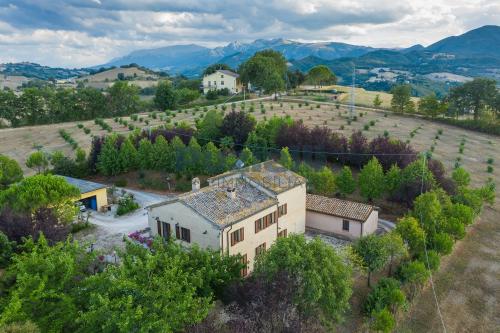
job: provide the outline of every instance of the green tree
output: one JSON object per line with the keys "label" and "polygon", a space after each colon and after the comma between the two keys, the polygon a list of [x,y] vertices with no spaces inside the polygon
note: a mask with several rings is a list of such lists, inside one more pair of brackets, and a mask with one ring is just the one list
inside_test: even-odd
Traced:
{"label": "green tree", "polygon": [[263,50],[255,53],[251,58],[241,65],[239,70],[242,82],[246,84],[251,83],[254,88],[265,90],[269,92],[274,92],[277,87],[284,87],[284,80],[287,70],[286,60],[280,52],[269,50]]}
{"label": "green tree", "polygon": [[268,76],[266,80],[262,83],[262,87],[266,93],[274,93],[274,98],[277,99],[277,93],[285,89],[285,82],[283,78],[278,71],[272,71]]}
{"label": "green tree", "polygon": [[8,189],[0,193],[0,207],[7,206],[19,213],[28,213],[32,215],[37,211],[41,209],[51,209],[55,214],[60,223],[65,224],[72,222],[76,214],[74,203],[80,196],[79,190],[61,177],[48,174],[39,174],[24,179],[20,182],[10,186]]}
{"label": "green tree", "polygon": [[153,145],[153,149],[154,167],[157,170],[169,172],[173,172],[175,168],[175,158],[173,150],[171,146],[164,136],[156,136],[156,140]]}
{"label": "green tree", "polygon": [[389,259],[389,265],[388,276],[391,276],[393,264],[394,260],[404,257],[408,254],[407,248],[400,234],[395,231],[390,231],[392,232],[387,233],[383,236],[382,236],[384,243]]}
{"label": "green tree", "polygon": [[413,210],[412,215],[418,220],[419,220],[422,227],[425,231],[427,235],[431,235],[440,230],[441,230],[442,207],[437,194],[433,191],[429,191],[418,196],[415,201]]}
{"label": "green tree", "polygon": [[356,182],[353,177],[352,174],[351,170],[348,166],[344,166],[341,171],[336,178],[335,181],[336,186],[338,191],[344,196],[348,194],[350,194],[354,192],[356,188]]}
{"label": "green tree", "polygon": [[371,291],[366,300],[363,307],[366,314],[370,314],[374,311],[379,311],[383,309],[387,309],[394,313],[400,308],[404,307],[406,304],[406,298],[404,294],[400,288],[401,285],[399,281],[393,278],[384,277],[380,279],[374,289]]}
{"label": "green tree", "polygon": [[4,155],[0,154],[0,190],[7,187],[11,184],[21,181],[23,177],[23,173],[21,168],[18,163],[14,160]]}
{"label": "green tree", "polygon": [[336,181],[335,176],[332,170],[328,166],[324,166],[321,170],[314,172],[312,176],[312,183],[314,190],[314,192],[323,195],[332,195],[335,191],[336,185]]}
{"label": "green tree", "polygon": [[138,163],[138,155],[137,151],[135,147],[128,137],[122,144],[120,148],[119,154],[120,168],[122,172],[127,172],[132,171],[137,169]]}
{"label": "green tree", "polygon": [[153,146],[153,145],[149,139],[145,138],[142,138],[139,143],[139,147],[137,150],[138,154],[139,166],[141,170],[153,170],[155,166],[154,164],[155,158],[154,154],[155,152]]}
{"label": "green tree", "polygon": [[378,332],[388,333],[392,332],[395,326],[395,321],[394,317],[388,309],[384,307],[384,309],[378,311],[374,311],[371,315],[371,320],[370,327],[373,331]]}
{"label": "green tree", "polygon": [[380,108],[380,107],[382,104],[382,99],[381,101],[380,96],[381,95],[377,94],[374,99],[373,102],[373,106],[376,108]]}
{"label": "green tree", "polygon": [[431,117],[434,118],[439,115],[442,111],[444,111],[440,103],[435,94],[432,94],[421,98],[418,104],[418,108],[419,112],[423,114]]}
{"label": "green tree", "polygon": [[177,104],[177,99],[178,97],[172,85],[169,81],[160,81],[158,84],[155,95],[154,100],[155,105],[161,110],[174,109]]}
{"label": "green tree", "polygon": [[249,148],[245,147],[240,154],[240,160],[246,165],[244,166],[249,166],[253,164],[255,164],[255,159],[252,152]]}
{"label": "green tree", "polygon": [[294,163],[292,158],[289,152],[288,147],[285,147],[281,149],[280,154],[280,158],[279,163],[284,167],[290,170],[293,168]]}
{"label": "green tree", "polygon": [[76,327],[75,318],[79,317],[78,310],[80,298],[78,292],[82,289],[74,287],[78,282],[89,275],[91,263],[95,256],[84,247],[79,246],[77,242],[70,241],[57,243],[51,247],[42,234],[36,243],[29,239],[23,247],[29,250],[16,255],[12,265],[8,269],[10,274],[15,278],[14,283],[10,288],[6,305],[0,315],[0,325],[31,320],[35,322],[42,332],[53,332],[74,331]]}
{"label": "green tree", "polygon": [[194,136],[190,140],[187,149],[187,154],[189,157],[189,164],[188,168],[191,175],[199,174],[203,171],[204,167],[203,163],[204,163],[202,152],[202,148],[201,147]]}
{"label": "green tree", "polygon": [[498,92],[496,86],[497,82],[493,79],[483,78],[475,78],[475,79],[460,86],[451,89],[449,95],[450,103],[455,110],[457,115],[471,113],[475,120],[480,119],[486,110],[494,109],[496,99],[498,98]]}
{"label": "green tree", "polygon": [[112,176],[120,174],[122,172],[120,160],[120,155],[119,151],[116,146],[117,137],[116,135],[112,135],[106,137],[100,153],[98,157],[97,167],[99,171],[103,174],[107,176]]}
{"label": "green tree", "polygon": [[232,138],[237,146],[244,144],[247,140],[249,133],[253,131],[255,127],[256,121],[254,117],[242,111],[237,112],[233,110],[225,116],[221,125],[221,137],[232,137]]}
{"label": "green tree", "polygon": [[371,286],[371,275],[373,272],[381,270],[385,265],[388,258],[388,254],[384,239],[376,235],[368,235],[358,239],[353,246],[353,250],[362,258],[364,265],[367,270],[368,274],[367,282],[369,287]]}
{"label": "green tree", "polygon": [[398,274],[403,283],[407,283],[411,285],[413,290],[412,293],[412,297],[416,296],[418,289],[424,285],[427,280],[429,276],[429,272],[426,267],[424,263],[418,260],[413,260],[415,261],[410,261],[403,264],[401,266]]}
{"label": "green tree", "polygon": [[16,243],[9,240],[7,236],[2,232],[0,230],[0,268],[4,268],[8,266],[12,258],[16,245]]}
{"label": "green tree", "polygon": [[205,169],[204,173],[210,175],[214,175],[219,173],[223,171],[223,166],[222,155],[218,148],[211,142],[208,142],[203,148],[203,152]]}
{"label": "green tree", "polygon": [[221,137],[221,128],[224,117],[224,113],[213,109],[206,113],[202,120],[196,124],[197,130],[196,135],[199,142],[205,144],[210,141],[218,141]]}
{"label": "green tree", "polygon": [[392,88],[391,92],[393,96],[392,95],[391,105],[392,109],[396,112],[403,113],[409,113],[414,111],[414,104],[411,100],[411,85],[399,85]]}
{"label": "green tree", "polygon": [[46,171],[49,164],[49,161],[47,155],[42,151],[39,151],[32,153],[28,158],[26,162],[26,166],[31,169],[35,169],[38,174],[42,173]]}
{"label": "green tree", "polygon": [[416,218],[409,216],[407,216],[400,219],[397,224],[395,231],[400,234],[402,238],[408,245],[411,254],[414,255],[424,252],[425,240],[425,232],[420,226]]}
{"label": "green tree", "polygon": [[132,114],[138,112],[140,103],[139,96],[139,87],[129,83],[128,81],[116,81],[112,86],[108,88],[108,105],[111,116],[119,116]]}
{"label": "green tree", "polygon": [[394,196],[395,194],[399,189],[401,185],[401,169],[395,164],[393,164],[390,169],[386,172],[385,177],[384,186],[390,197]]}
{"label": "green tree", "polygon": [[172,149],[174,153],[175,159],[175,172],[179,175],[180,175],[185,171],[186,165],[185,161],[186,147],[182,141],[178,136],[176,136],[172,139],[171,143]]}
{"label": "green tree", "polygon": [[431,236],[429,242],[430,243],[429,247],[433,249],[437,252],[441,254],[446,255],[450,254],[452,251],[454,242],[452,237],[448,234],[444,232],[439,232]]}
{"label": "green tree", "polygon": [[310,69],[307,75],[307,80],[314,84],[314,86],[318,86],[319,85],[320,87],[326,84],[334,84],[336,83],[336,79],[335,75],[331,72],[330,68],[324,65],[317,65]]}
{"label": "green tree", "polygon": [[177,102],[182,105],[187,104],[196,100],[200,97],[200,94],[198,90],[195,90],[187,88],[180,88],[175,91]]}
{"label": "green tree", "polygon": [[452,178],[457,186],[460,187],[465,187],[469,185],[470,183],[470,175],[463,167],[459,167],[455,169],[454,169],[452,174]]}
{"label": "green tree", "polygon": [[384,190],[384,176],[383,169],[376,157],[374,157],[366,164],[365,164],[361,170],[358,180],[361,195],[371,202],[374,199],[379,198],[382,194]]}
{"label": "green tree", "polygon": [[333,249],[318,238],[308,242],[303,235],[295,234],[285,238],[279,238],[270,249],[261,255],[257,260],[254,274],[269,279],[273,279],[281,272],[285,272],[296,279],[298,287],[294,299],[303,318],[317,317],[324,322],[339,321],[349,306],[348,302],[352,292],[351,269]]}

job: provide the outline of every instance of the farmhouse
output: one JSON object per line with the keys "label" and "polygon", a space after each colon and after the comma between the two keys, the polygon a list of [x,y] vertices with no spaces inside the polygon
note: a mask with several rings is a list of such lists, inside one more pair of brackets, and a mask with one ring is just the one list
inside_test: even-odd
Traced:
{"label": "farmhouse", "polygon": [[361,203],[325,197],[317,195],[307,194],[306,205],[306,227],[312,229],[334,234],[351,239],[354,239],[374,233],[376,231],[378,223],[378,209],[373,206]]}
{"label": "farmhouse", "polygon": [[239,78],[239,74],[236,73],[229,70],[216,70],[214,73],[203,76],[203,91],[206,95],[206,93],[211,90],[219,90],[227,88],[231,94],[235,94],[241,92],[243,88],[243,86]]}
{"label": "farmhouse", "polygon": [[273,161],[268,161],[242,169],[231,171],[209,179],[209,186],[200,189],[200,183],[197,178],[193,179],[191,192],[180,195],[175,198],[148,207],[148,221],[152,234],[168,238],[172,235],[186,246],[196,243],[203,248],[215,249],[230,255],[240,253],[248,266],[242,272],[243,276],[253,269],[255,257],[271,246],[278,237],[285,237],[291,233],[304,233],[306,216],[306,180]]}
{"label": "farmhouse", "polygon": [[60,176],[65,178],[67,182],[76,187],[80,190],[81,195],[79,201],[87,208],[94,210],[102,210],[102,208],[108,204],[106,186],[98,183],[88,181],[65,176]]}

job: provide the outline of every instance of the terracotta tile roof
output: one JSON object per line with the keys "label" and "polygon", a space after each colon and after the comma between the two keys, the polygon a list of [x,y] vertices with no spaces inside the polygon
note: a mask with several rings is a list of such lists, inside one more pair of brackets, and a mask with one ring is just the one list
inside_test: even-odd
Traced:
{"label": "terracotta tile roof", "polygon": [[[277,205],[277,199],[265,193],[250,183],[239,179],[233,179],[231,183],[225,182],[223,186],[214,185],[205,187],[195,192],[188,192],[180,195],[173,199],[148,206],[148,208],[152,208],[161,206],[176,202],[180,202],[191,208],[208,220],[222,227],[229,225],[233,223],[249,217],[267,208]],[[229,197],[227,190],[229,187],[235,188],[235,193],[234,198]]]}
{"label": "terracotta tile roof", "polygon": [[344,218],[364,222],[366,221],[375,207],[373,206],[361,203],[316,195],[311,194],[307,194],[306,199],[306,210]]}
{"label": "terracotta tile roof", "polygon": [[229,179],[236,177],[244,178],[253,181],[264,188],[274,193],[279,194],[306,182],[305,178],[289,170],[272,160],[268,160],[239,170],[234,170],[209,178],[208,180],[210,184],[221,184]]}

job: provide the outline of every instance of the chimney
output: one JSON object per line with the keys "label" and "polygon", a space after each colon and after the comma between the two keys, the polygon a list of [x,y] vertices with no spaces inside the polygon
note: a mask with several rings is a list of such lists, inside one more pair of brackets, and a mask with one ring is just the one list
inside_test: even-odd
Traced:
{"label": "chimney", "polygon": [[192,179],[192,192],[196,192],[196,191],[200,190],[200,182],[199,178],[196,177]]}
{"label": "chimney", "polygon": [[227,188],[227,194],[230,199],[234,200],[236,197],[236,189],[233,187],[229,188]]}

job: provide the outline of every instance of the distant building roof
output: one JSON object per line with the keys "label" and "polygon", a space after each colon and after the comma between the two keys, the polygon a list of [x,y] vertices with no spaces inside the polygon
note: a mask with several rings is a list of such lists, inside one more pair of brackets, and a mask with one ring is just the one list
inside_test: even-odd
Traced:
{"label": "distant building roof", "polygon": [[307,194],[306,199],[306,210],[315,212],[363,222],[367,220],[371,213],[376,208],[373,206],[361,203],[316,195],[311,194]]}
{"label": "distant building roof", "polygon": [[73,185],[79,189],[82,194],[85,193],[91,192],[100,189],[108,187],[105,185],[93,182],[74,178],[65,176],[61,176],[59,177],[65,178],[67,182]]}
{"label": "distant building roof", "polygon": [[245,168],[234,170],[218,175],[208,179],[210,184],[218,184],[219,186],[224,183],[228,179],[238,177],[245,178],[253,181],[264,188],[274,193],[278,194],[295,187],[306,183],[306,179],[303,177],[291,171],[272,160],[268,160]]}
{"label": "distant building roof", "polygon": [[214,72],[214,73],[217,72],[223,73],[223,74],[237,78],[239,78],[240,75],[239,74],[229,70],[219,69]]}
{"label": "distant building roof", "polygon": [[[180,202],[188,206],[210,221],[222,227],[229,225],[251,216],[260,211],[273,206],[277,204],[277,199],[268,195],[252,184],[235,178],[231,183],[227,182],[222,186],[212,185],[199,190],[182,194],[173,199],[151,205],[147,208],[152,208],[161,206],[176,202]],[[228,188],[234,188],[234,198],[229,194]]]}

